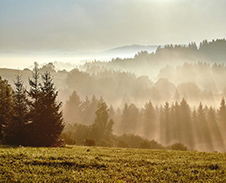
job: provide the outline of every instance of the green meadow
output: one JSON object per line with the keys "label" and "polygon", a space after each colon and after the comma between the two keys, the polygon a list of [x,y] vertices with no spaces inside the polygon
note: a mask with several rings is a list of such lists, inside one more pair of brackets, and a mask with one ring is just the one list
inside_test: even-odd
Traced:
{"label": "green meadow", "polygon": [[226,182],[226,153],[213,153],[189,151],[150,150],[141,149],[111,148],[96,147],[72,146],[61,148],[43,148],[21,147],[14,147],[2,146],[0,149],[0,177],[1,182]]}

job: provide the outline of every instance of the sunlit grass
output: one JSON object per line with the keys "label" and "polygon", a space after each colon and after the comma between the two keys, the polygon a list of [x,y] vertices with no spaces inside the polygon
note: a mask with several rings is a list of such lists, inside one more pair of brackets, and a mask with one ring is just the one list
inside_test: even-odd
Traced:
{"label": "sunlit grass", "polygon": [[177,181],[185,182],[196,181],[211,181],[222,182],[226,181],[225,171],[226,169],[226,155],[222,153],[210,153],[186,151],[186,152],[179,151],[131,149],[113,148],[87,147],[48,148],[22,148],[2,147],[0,150],[0,173],[1,181],[10,182],[15,182],[19,181],[24,182],[46,182],[78,181],[99,182],[116,182],[120,181],[125,182],[136,181],[143,182],[148,181],[155,182],[164,181],[168,182]]}

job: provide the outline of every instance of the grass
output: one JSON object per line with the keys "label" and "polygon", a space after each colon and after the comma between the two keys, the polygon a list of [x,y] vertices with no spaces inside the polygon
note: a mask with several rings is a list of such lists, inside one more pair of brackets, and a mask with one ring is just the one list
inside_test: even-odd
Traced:
{"label": "grass", "polygon": [[58,148],[34,148],[28,147],[24,148],[2,147],[0,149],[0,181],[5,182],[89,182],[226,182],[226,154],[222,153],[212,153],[185,151],[150,150],[138,149],[109,148],[95,147],[81,147]]}

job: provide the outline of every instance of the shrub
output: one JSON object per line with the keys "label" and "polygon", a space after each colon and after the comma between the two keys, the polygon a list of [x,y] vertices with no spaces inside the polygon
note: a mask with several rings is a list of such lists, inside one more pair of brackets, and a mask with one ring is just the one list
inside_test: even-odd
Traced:
{"label": "shrub", "polygon": [[71,145],[75,145],[76,144],[76,140],[73,138],[71,133],[63,133],[62,132],[61,137],[64,141],[65,144]]}
{"label": "shrub", "polygon": [[84,145],[87,146],[95,146],[96,144],[95,140],[91,139],[85,139],[84,141]]}
{"label": "shrub", "polygon": [[123,140],[119,140],[117,143],[117,147],[125,148],[129,148],[129,144],[125,141]]}
{"label": "shrub", "polygon": [[151,149],[164,149],[163,145],[162,145],[156,141],[154,140],[152,140],[150,141]]}
{"label": "shrub", "polygon": [[112,143],[109,141],[101,139],[102,140],[99,140],[97,144],[98,146],[107,147],[112,147]]}
{"label": "shrub", "polygon": [[178,150],[183,151],[187,151],[188,149],[184,144],[180,143],[175,143],[171,145],[170,148],[172,150]]}
{"label": "shrub", "polygon": [[140,144],[140,148],[145,149],[151,149],[151,145],[150,141],[146,140],[142,141]]}

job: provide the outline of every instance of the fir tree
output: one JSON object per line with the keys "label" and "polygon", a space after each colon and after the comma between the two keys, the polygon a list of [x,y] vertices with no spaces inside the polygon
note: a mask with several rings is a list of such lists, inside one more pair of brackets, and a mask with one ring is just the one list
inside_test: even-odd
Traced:
{"label": "fir tree", "polygon": [[181,129],[183,133],[182,137],[181,135],[182,140],[181,142],[188,146],[189,146],[190,149],[192,149],[194,148],[193,131],[191,116],[191,111],[190,107],[184,97],[180,103],[180,117]]}
{"label": "fir tree", "polygon": [[28,142],[29,140],[28,145],[34,146],[38,146],[37,137],[38,133],[38,129],[37,124],[39,123],[41,114],[41,109],[40,102],[39,104],[41,89],[40,91],[39,80],[40,76],[39,72],[38,65],[36,62],[32,74],[32,78],[29,78],[29,81],[30,89],[28,92],[28,96],[29,116],[28,114],[30,123],[28,127],[28,133],[29,135]]}
{"label": "fir tree", "polygon": [[21,75],[18,74],[16,77],[16,81],[14,82],[15,88],[13,96],[13,108],[11,118],[11,120],[8,126],[7,127],[7,131],[5,139],[5,142],[8,144],[19,145],[26,145],[28,144],[27,140],[28,130],[27,125],[28,127],[28,113],[27,98],[26,91],[23,86],[23,83],[21,79]]}
{"label": "fir tree", "polygon": [[94,124],[91,127],[91,137],[97,140],[97,141],[101,139],[105,139],[109,140],[109,138],[112,133],[113,124],[114,124],[113,120],[109,119],[109,109],[107,107],[106,103],[102,101],[102,102],[99,103],[98,106],[96,113],[96,116]]}
{"label": "fir tree", "polygon": [[66,122],[67,120],[67,122],[72,124],[73,123],[81,123],[82,121],[82,114],[81,116],[82,111],[81,106],[81,102],[80,98],[77,93],[76,91],[73,91],[70,97],[69,98],[68,102],[67,100],[66,103],[64,113],[64,118]]}
{"label": "fir tree", "polygon": [[5,130],[9,124],[11,120],[11,115],[13,107],[13,91],[10,85],[9,85],[7,80],[3,80],[0,75],[0,143],[3,142],[5,133],[4,135]]}
{"label": "fir tree", "polygon": [[222,128],[226,131],[226,107],[225,100],[223,97],[220,104],[220,107],[218,111],[218,119],[220,124]]}
{"label": "fir tree", "polygon": [[156,130],[156,117],[155,110],[153,106],[151,101],[149,101],[149,102],[145,104],[144,109],[144,127],[143,125],[144,130],[144,134],[146,138],[150,138],[150,137],[152,138],[156,135],[154,134]]}
{"label": "fir tree", "polygon": [[57,101],[56,101],[58,93],[54,87],[54,82],[53,84],[52,79],[49,72],[47,72],[42,75],[42,78],[43,84],[40,85],[40,98],[38,101],[39,105],[38,109],[40,110],[39,113],[39,119],[35,122],[34,126],[36,130],[36,144],[39,146],[51,146],[57,143],[59,137],[64,127],[62,113],[60,110],[62,103],[57,103]]}
{"label": "fir tree", "polygon": [[29,79],[30,89],[28,93],[30,99],[29,103],[30,113],[29,111],[30,124],[29,133],[31,134],[30,141],[29,145],[34,146],[51,146],[57,143],[59,135],[60,135],[64,127],[63,122],[62,112],[60,110],[62,103],[57,103],[56,99],[58,94],[54,87],[54,84],[51,77],[49,72],[43,73],[42,78],[43,84],[40,84],[38,80],[39,78],[39,74],[37,65],[35,65],[33,75],[33,79]]}

